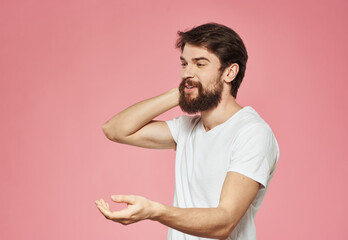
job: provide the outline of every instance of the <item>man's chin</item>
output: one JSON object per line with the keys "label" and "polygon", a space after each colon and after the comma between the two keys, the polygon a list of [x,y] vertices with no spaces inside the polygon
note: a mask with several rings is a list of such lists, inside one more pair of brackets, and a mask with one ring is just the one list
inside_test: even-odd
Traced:
{"label": "man's chin", "polygon": [[198,110],[194,110],[190,108],[185,108],[181,106],[180,105],[181,110],[186,113],[189,114],[195,114],[201,111]]}
{"label": "man's chin", "polygon": [[188,92],[184,94],[185,100],[188,102],[196,100],[198,98],[198,94],[194,92]]}
{"label": "man's chin", "polygon": [[185,99],[179,102],[179,105],[182,111],[189,114],[194,114],[199,112],[199,108],[197,108],[197,102],[196,104],[195,99],[190,99],[190,100],[186,98]]}

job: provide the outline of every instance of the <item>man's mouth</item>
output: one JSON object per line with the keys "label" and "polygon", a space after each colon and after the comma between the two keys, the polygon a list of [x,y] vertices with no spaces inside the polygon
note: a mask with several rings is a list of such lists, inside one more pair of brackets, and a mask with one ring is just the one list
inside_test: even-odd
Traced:
{"label": "man's mouth", "polygon": [[192,89],[196,87],[194,83],[193,82],[189,80],[189,82],[188,80],[185,84],[185,88],[188,89]]}

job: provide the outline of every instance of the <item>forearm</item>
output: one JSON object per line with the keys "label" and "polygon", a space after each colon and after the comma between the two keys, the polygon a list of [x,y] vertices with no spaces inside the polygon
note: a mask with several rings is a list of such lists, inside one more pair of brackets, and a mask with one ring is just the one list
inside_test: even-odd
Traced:
{"label": "forearm", "polygon": [[180,208],[162,205],[158,203],[154,203],[155,207],[154,214],[152,219],[161,223],[167,226],[177,230],[188,234],[201,237],[210,238],[224,239],[228,237],[232,231],[236,224],[232,216],[227,211],[222,208]]}
{"label": "forearm", "polygon": [[158,96],[142,101],[131,106],[112,117],[112,118],[103,125],[103,130],[105,134],[109,139],[113,140],[131,135],[137,131],[156,117],[161,114],[165,112],[178,105],[178,89],[176,88],[168,91]]}
{"label": "forearm", "polygon": [[143,220],[148,219],[159,222],[169,227],[188,234],[202,237],[220,239],[227,239],[240,220],[245,214],[250,205],[255,198],[260,188],[260,184],[252,179],[245,176],[239,173],[233,172],[229,172],[226,177],[221,193],[218,207],[214,208],[180,208],[163,205],[157,202],[152,201],[140,196],[128,195],[122,195],[112,196],[113,201],[120,203],[127,203],[127,208],[120,211],[111,212],[108,204],[102,199],[96,201],[97,206],[107,219],[123,224],[131,224]]}

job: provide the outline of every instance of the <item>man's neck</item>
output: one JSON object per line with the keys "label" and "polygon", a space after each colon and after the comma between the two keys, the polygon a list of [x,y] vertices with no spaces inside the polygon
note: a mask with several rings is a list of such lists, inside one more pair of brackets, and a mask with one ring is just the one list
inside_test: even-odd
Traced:
{"label": "man's neck", "polygon": [[233,116],[236,113],[243,108],[236,102],[234,97],[229,93],[224,92],[226,93],[223,93],[221,101],[218,105],[218,106],[212,109],[201,112],[201,115],[204,127],[206,131],[208,131],[219,125],[223,123]]}

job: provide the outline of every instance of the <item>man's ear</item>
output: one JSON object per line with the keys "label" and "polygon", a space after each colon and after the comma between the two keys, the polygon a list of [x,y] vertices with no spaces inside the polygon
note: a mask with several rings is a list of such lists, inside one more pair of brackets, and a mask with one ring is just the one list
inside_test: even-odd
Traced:
{"label": "man's ear", "polygon": [[224,72],[225,77],[224,75],[224,81],[228,83],[229,83],[234,80],[237,75],[239,71],[239,65],[236,63],[231,64],[229,67],[227,67]]}

